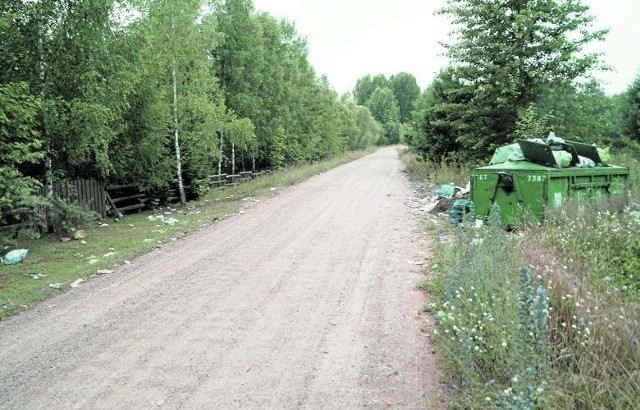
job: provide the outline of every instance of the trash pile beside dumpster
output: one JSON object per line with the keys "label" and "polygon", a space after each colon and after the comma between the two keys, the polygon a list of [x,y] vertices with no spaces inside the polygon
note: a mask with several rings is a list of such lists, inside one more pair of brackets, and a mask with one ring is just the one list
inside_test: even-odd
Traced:
{"label": "trash pile beside dumpster", "polygon": [[542,222],[548,210],[560,209],[566,202],[573,200],[606,199],[624,208],[627,201],[628,168],[610,164],[611,159],[608,148],[604,149],[596,146],[562,139],[551,133],[545,140],[539,138],[523,140],[497,148],[488,165],[476,168],[472,171],[470,183],[465,187],[449,184],[431,188],[433,194],[421,199],[418,207],[420,212],[445,217],[453,224],[468,223],[478,227],[486,221],[492,208],[499,210],[501,224],[507,228],[521,225],[526,221]]}

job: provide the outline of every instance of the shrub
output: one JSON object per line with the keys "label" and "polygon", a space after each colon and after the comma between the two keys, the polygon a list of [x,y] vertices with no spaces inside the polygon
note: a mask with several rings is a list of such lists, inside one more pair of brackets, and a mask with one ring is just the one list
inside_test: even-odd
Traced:
{"label": "shrub", "polygon": [[71,234],[74,230],[85,227],[100,217],[96,213],[89,210],[83,205],[76,202],[71,202],[58,198],[54,198],[51,203],[52,208],[49,213],[48,224],[54,231],[66,235]]}

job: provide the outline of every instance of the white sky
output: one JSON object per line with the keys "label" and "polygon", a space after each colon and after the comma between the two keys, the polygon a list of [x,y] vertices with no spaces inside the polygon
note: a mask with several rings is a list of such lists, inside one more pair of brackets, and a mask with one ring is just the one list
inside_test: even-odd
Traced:
{"label": "white sky", "polygon": [[[450,27],[445,16],[434,15],[434,11],[445,5],[445,0],[400,0],[388,1],[356,0],[254,0],[255,9],[266,11],[274,16],[293,21],[299,34],[308,39],[309,59],[318,75],[326,74],[331,85],[341,94],[352,90],[358,78],[368,74],[384,74],[388,76],[404,71],[413,74],[423,90],[431,81],[435,73],[447,64],[439,43],[446,40]],[[603,80],[606,93],[613,94],[624,91],[640,71],[640,0],[583,0],[591,9],[591,13],[596,15],[596,28],[611,28],[606,42],[594,45],[588,51],[605,52],[604,59],[614,70],[596,76]]]}

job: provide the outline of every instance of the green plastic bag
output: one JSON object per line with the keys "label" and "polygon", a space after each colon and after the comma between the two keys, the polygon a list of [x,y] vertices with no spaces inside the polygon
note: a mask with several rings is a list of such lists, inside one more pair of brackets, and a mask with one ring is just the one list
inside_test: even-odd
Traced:
{"label": "green plastic bag", "polygon": [[474,206],[472,201],[467,199],[461,199],[455,201],[452,207],[449,212],[449,221],[453,224],[457,225],[465,221],[470,222],[475,222],[475,217]]}
{"label": "green plastic bag", "polygon": [[436,195],[437,199],[442,198],[452,198],[455,194],[457,190],[453,185],[443,185],[436,191]]}
{"label": "green plastic bag", "polygon": [[572,156],[569,152],[565,151],[552,151],[554,157],[556,161],[556,162],[560,168],[566,168],[570,166],[572,161]]}
{"label": "green plastic bag", "polygon": [[7,253],[1,260],[3,265],[11,265],[16,264],[23,261],[26,257],[28,250],[26,249],[16,249]]}
{"label": "green plastic bag", "polygon": [[512,162],[524,160],[523,154],[519,144],[515,143],[516,144],[512,144],[496,148],[496,149],[490,161],[490,165],[504,163],[508,161],[512,161]]}

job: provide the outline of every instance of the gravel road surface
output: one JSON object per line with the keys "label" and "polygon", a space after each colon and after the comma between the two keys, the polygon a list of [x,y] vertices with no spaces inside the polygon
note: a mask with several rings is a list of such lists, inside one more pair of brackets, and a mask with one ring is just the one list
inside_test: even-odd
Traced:
{"label": "gravel road surface", "polygon": [[238,214],[141,257],[110,274],[98,277],[29,311],[0,322],[0,409],[267,409],[442,408],[438,390],[440,375],[424,331],[432,325],[419,314],[425,297],[414,287],[421,277],[416,261],[424,260],[428,245],[417,232],[417,217],[406,204],[411,191],[403,175],[395,148],[387,148],[283,190]]}

